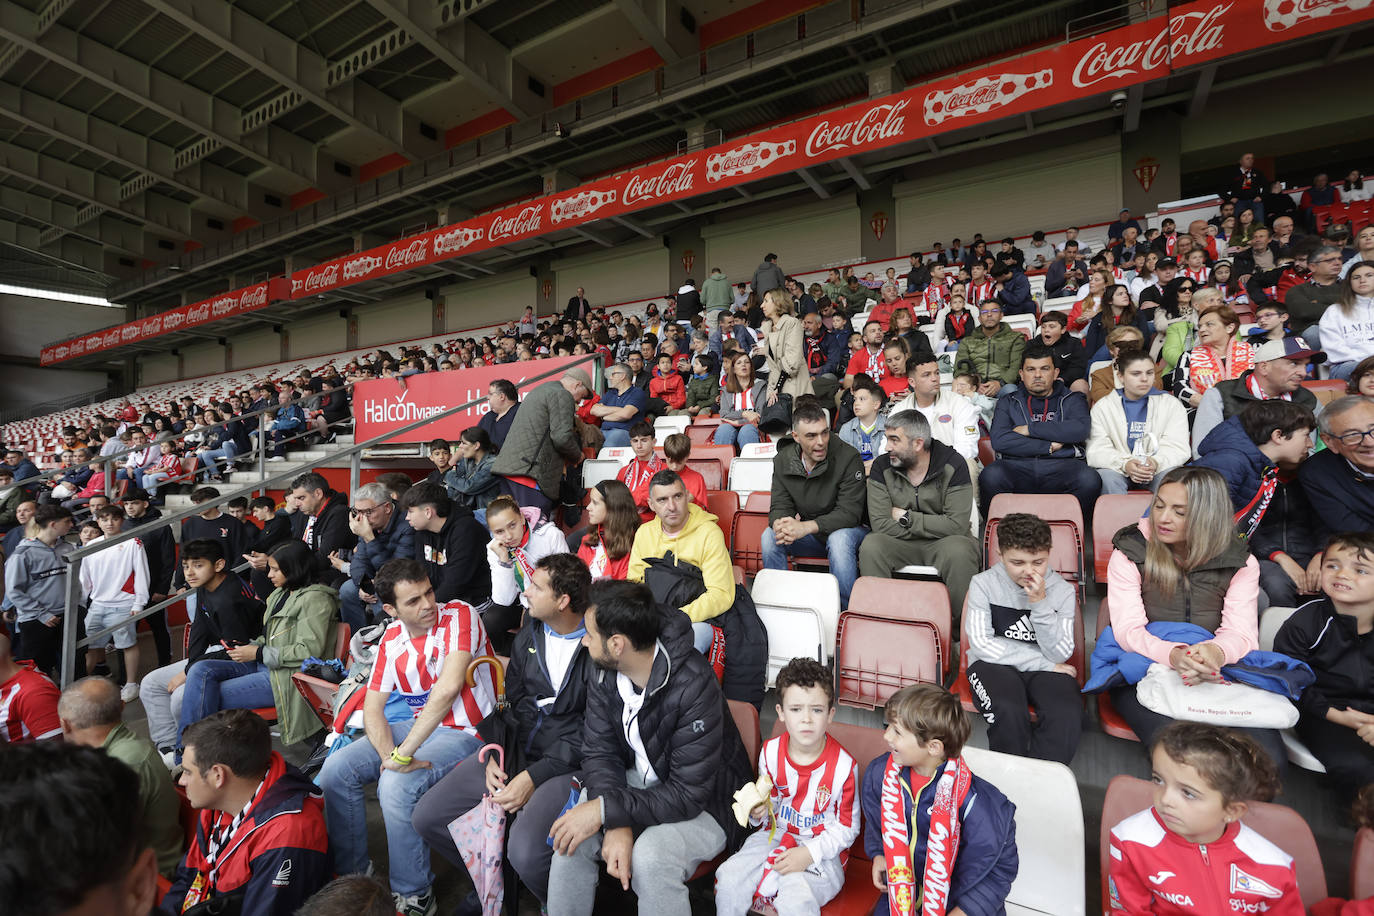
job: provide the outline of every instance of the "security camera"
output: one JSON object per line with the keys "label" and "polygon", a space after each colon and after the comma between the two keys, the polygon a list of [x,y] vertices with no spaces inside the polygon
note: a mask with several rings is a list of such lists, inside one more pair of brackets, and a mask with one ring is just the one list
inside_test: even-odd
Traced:
{"label": "security camera", "polygon": [[1128,97],[1126,91],[1117,91],[1112,94],[1110,98],[1111,105],[1114,110],[1119,111],[1124,109],[1127,103]]}

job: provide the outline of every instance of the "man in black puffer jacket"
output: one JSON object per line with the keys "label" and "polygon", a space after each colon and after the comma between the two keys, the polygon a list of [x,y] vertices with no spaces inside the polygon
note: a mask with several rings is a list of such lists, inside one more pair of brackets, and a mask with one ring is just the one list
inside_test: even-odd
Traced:
{"label": "man in black puffer jacket", "polygon": [[593,585],[584,639],[598,668],[588,686],[582,754],[583,800],[552,825],[554,855],[549,882],[550,916],[592,916],[600,855],[610,874],[638,895],[640,911],[669,916],[688,916],[691,910],[685,881],[703,863],[731,847],[737,830],[731,811],[732,792],[753,778],[751,764],[707,660],[683,640],[670,649],[661,639],[664,622],[646,585],[606,580]]}

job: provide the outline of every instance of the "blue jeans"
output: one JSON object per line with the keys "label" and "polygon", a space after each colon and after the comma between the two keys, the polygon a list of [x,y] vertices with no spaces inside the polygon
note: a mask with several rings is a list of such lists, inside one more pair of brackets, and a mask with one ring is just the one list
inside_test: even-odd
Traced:
{"label": "blue jeans", "polygon": [[823,557],[828,559],[830,571],[838,580],[842,608],[847,607],[853,586],[859,575],[858,559],[860,544],[869,531],[865,526],[834,530],[825,538],[815,535],[808,535],[785,546],[776,543],[772,529],[765,529],[761,541],[763,567],[771,569],[788,569],[787,556],[795,556],[816,558]]}
{"label": "blue jeans", "polygon": [[224,442],[219,449],[207,450],[199,453],[200,464],[201,468],[212,474],[219,475],[221,471],[217,464],[217,460],[222,460],[227,464],[232,463],[237,454],[237,448],[233,442]]}
{"label": "blue jeans", "polygon": [[356,632],[366,626],[369,613],[376,614],[383,614],[380,604],[368,605],[361,599],[359,585],[350,579],[343,582],[339,589],[340,605],[340,614],[342,622],[348,624],[352,632]]}
{"label": "blue jeans", "polygon": [[630,446],[630,437],[627,429],[617,428],[603,429],[604,443],[604,447],[626,447]]}
{"label": "blue jeans", "polygon": [[1329,364],[1329,376],[1333,379],[1348,380],[1354,369],[1358,365],[1358,361],[1350,360],[1350,361]]}
{"label": "blue jeans", "polygon": [[736,427],[727,423],[722,423],[717,427],[713,437],[713,443],[720,445],[743,445],[759,443],[761,437],[757,426],[747,425]]}
{"label": "blue jeans", "polygon": [[241,663],[227,659],[203,658],[187,668],[178,732],[178,746],[181,734],[190,725],[220,710],[232,708],[251,709],[274,706],[275,702],[267,667],[257,662]]}
{"label": "blue jeans", "polygon": [[[412,895],[426,892],[433,884],[429,848],[412,825],[412,813],[424,793],[463,760],[475,752],[481,744],[478,738],[459,729],[438,727],[414,753],[415,759],[429,762],[432,766],[403,773],[381,769],[381,762],[371,742],[364,735],[328,757],[317,781],[324,793],[325,814],[336,870],[341,874],[365,873],[368,864],[365,786],[376,782],[378,800],[384,816],[388,845],[390,882],[393,894]],[[394,742],[401,743],[414,725],[413,720],[390,724]]]}

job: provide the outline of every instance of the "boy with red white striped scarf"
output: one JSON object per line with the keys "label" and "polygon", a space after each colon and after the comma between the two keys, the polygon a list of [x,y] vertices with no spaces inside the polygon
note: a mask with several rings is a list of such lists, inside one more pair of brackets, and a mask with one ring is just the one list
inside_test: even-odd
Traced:
{"label": "boy with red white striped scarf", "polygon": [[973,775],[960,755],[971,729],[958,699],[937,684],[915,684],[893,693],[885,707],[885,739],[891,751],[873,760],[863,778],[862,803],[865,822],[865,851],[873,860],[873,883],[883,893],[872,911],[875,916],[993,916],[1004,913],[1004,904],[1018,869],[1013,805],[996,787]]}
{"label": "boy with red white striped scarf", "polygon": [[768,796],[748,813],[750,826],[761,827],[716,871],[716,916],[745,916],[751,909],[786,916],[814,915],[843,888],[845,863],[860,826],[858,763],[827,731],[835,713],[833,680],[828,668],[813,658],[795,658],[782,668],[777,677],[778,714],[787,732],[765,743],[759,754],[758,771],[772,782]]}

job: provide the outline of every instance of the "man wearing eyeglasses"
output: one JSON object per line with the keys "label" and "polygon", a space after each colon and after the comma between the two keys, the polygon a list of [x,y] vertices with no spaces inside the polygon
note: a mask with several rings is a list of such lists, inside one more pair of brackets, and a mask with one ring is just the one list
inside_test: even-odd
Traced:
{"label": "man wearing eyeglasses", "polygon": [[1303,329],[1300,333],[1313,347],[1321,347],[1317,325],[1326,309],[1339,301],[1341,289],[1339,277],[1343,262],[1340,249],[1323,244],[1308,256],[1307,265],[1310,275],[1308,282],[1290,288],[1283,300],[1289,312],[1292,326],[1296,329]]}
{"label": "man wearing eyeglasses", "polygon": [[372,579],[385,563],[394,558],[414,558],[414,530],[393,503],[385,486],[373,482],[361,486],[353,492],[353,498],[349,513],[349,529],[359,538],[349,560],[331,556],[331,565],[350,577],[339,586],[341,620],[356,632],[381,612]]}
{"label": "man wearing eyeglasses", "polygon": [[1026,343],[1025,337],[1002,320],[1003,314],[1001,305],[994,299],[986,299],[979,303],[978,313],[979,327],[964,338],[957,352],[955,373],[976,373],[980,380],[979,393],[989,397],[998,397],[1005,388],[1014,384],[1018,379]]}
{"label": "man wearing eyeglasses", "polygon": [[1319,430],[1327,448],[1303,462],[1299,469],[1299,479],[1306,492],[1323,534],[1374,529],[1374,399],[1358,395],[1348,395],[1328,403],[1319,419]]}

